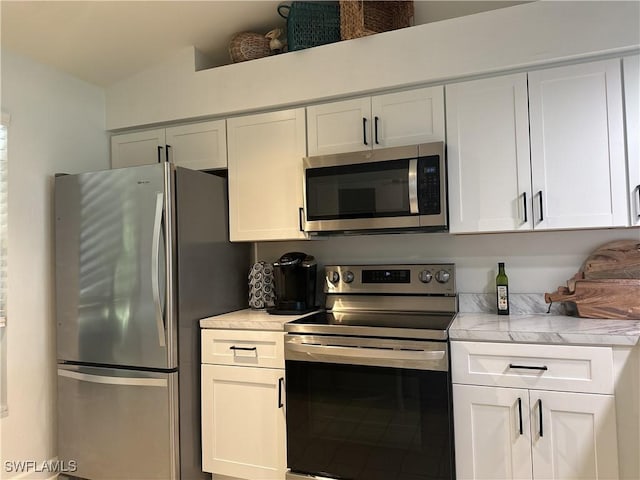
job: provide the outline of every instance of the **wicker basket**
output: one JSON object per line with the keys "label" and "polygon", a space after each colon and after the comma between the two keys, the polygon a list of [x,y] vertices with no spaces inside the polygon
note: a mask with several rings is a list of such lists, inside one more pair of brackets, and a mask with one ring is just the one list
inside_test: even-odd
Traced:
{"label": "wicker basket", "polygon": [[340,0],[341,34],[341,39],[346,40],[411,26],[414,14],[414,8],[413,1],[386,1],[352,0]]}
{"label": "wicker basket", "polygon": [[282,17],[287,19],[287,41],[289,52],[340,41],[341,37],[340,30],[340,6],[338,2],[325,1],[316,3],[316,2],[293,1],[290,6],[283,4],[278,7],[278,12]]}
{"label": "wicker basket", "polygon": [[230,41],[229,46],[229,52],[230,58],[234,63],[266,57],[272,54],[270,47],[270,40],[263,35],[258,33],[246,32],[242,32],[234,35]]}

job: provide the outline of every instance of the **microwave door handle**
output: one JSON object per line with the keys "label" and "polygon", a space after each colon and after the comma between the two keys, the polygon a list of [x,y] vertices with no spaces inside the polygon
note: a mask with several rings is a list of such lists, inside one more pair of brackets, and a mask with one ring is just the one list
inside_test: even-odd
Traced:
{"label": "microwave door handle", "polygon": [[418,162],[418,158],[409,159],[408,182],[409,201],[410,213],[413,214],[419,214],[418,193],[418,183],[417,178]]}

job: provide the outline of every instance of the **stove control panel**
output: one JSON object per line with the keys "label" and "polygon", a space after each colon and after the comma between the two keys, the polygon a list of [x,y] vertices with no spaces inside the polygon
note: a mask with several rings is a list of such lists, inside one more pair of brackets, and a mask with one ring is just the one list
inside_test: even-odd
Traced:
{"label": "stove control panel", "polygon": [[447,295],[455,295],[455,264],[413,264],[409,265],[377,265],[325,266],[324,293],[359,294],[377,293],[400,294]]}

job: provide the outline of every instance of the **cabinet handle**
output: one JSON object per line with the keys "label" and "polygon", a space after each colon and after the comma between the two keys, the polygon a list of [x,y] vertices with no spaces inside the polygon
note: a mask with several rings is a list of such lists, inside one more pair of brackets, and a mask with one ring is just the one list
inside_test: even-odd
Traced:
{"label": "cabinet handle", "polygon": [[523,435],[523,427],[522,408],[522,400],[519,396],[518,398],[518,404],[519,424],[519,434],[522,435]]}
{"label": "cabinet handle", "polygon": [[374,118],[374,126],[375,140],[375,144],[379,145],[378,132],[378,126],[379,118],[380,117],[376,116]]}
{"label": "cabinet handle", "polygon": [[527,223],[528,219],[527,212],[527,193],[525,192],[523,192],[523,204],[524,218],[524,222],[522,223]]}
{"label": "cabinet handle", "polygon": [[165,151],[166,157],[166,162],[168,163],[170,162],[169,153],[170,149],[172,149],[172,146],[168,144],[167,143]]}
{"label": "cabinet handle", "polygon": [[303,221],[304,211],[303,207],[299,207],[299,231],[304,232],[303,225]]}
{"label": "cabinet handle", "polygon": [[367,121],[366,117],[363,117],[363,141],[364,145],[368,145],[366,133],[366,125]]}
{"label": "cabinet handle", "polygon": [[541,222],[544,220],[543,209],[543,193],[541,189],[538,193],[539,197],[539,207],[540,209],[539,222]]}
{"label": "cabinet handle", "polygon": [[233,351],[257,351],[257,347],[242,347],[232,346],[228,348]]}
{"label": "cabinet handle", "polygon": [[159,146],[157,147],[158,151],[158,163],[162,163],[162,153],[163,147],[161,146]]}
{"label": "cabinet handle", "polygon": [[282,401],[282,391],[284,380],[283,376],[282,378],[281,376],[278,381],[278,408],[282,408],[284,405]]}
{"label": "cabinet handle", "polygon": [[512,369],[519,369],[536,370],[547,371],[549,367],[542,365],[544,366],[531,366],[527,365],[509,364],[509,368]]}
{"label": "cabinet handle", "polygon": [[640,184],[638,185],[637,185],[635,190],[637,194],[637,202],[638,200],[637,209],[637,217],[640,218]]}
{"label": "cabinet handle", "polygon": [[539,436],[543,438],[543,410],[542,399],[538,399],[539,415]]}

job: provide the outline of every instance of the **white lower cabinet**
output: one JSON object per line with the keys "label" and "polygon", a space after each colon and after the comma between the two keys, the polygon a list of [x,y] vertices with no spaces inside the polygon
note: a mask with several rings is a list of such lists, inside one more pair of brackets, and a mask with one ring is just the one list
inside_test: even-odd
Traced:
{"label": "white lower cabinet", "polygon": [[[612,385],[593,381],[588,371],[603,368],[607,373],[612,362],[612,352],[610,347],[553,346],[462,342],[452,342],[452,369],[457,479],[495,480],[505,479],[563,480],[580,479],[619,479],[615,399]],[[588,390],[600,389],[600,393],[584,393],[573,391],[547,390],[543,387],[558,380],[564,376],[569,390],[579,389],[582,381]],[[488,366],[485,376],[480,378],[481,365]],[[609,363],[602,363],[608,357]]]}
{"label": "white lower cabinet", "polygon": [[263,353],[265,345],[272,345],[277,337],[282,337],[285,333],[246,331],[202,330],[202,354],[203,362],[215,361],[222,344],[231,353],[229,358],[222,358],[219,364],[203,363],[201,369],[202,433],[202,463],[204,471],[212,473],[215,480],[219,476],[250,480],[283,480],[286,472],[286,442],[284,366],[284,352],[280,350],[277,356],[282,368],[269,368],[263,365],[272,366],[274,361],[269,348],[267,354]]}

